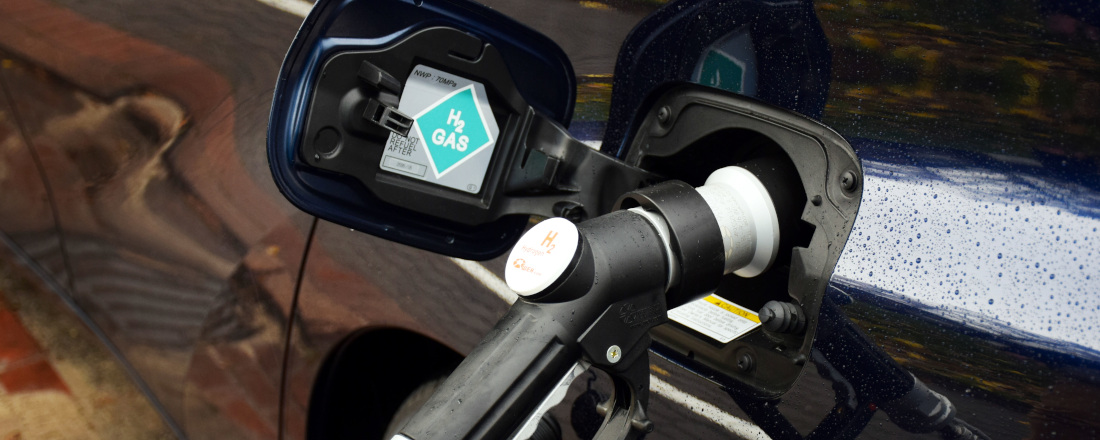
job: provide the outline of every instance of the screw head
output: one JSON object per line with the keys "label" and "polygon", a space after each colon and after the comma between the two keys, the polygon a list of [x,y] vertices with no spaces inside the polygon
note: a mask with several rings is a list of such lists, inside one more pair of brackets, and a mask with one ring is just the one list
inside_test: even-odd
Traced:
{"label": "screw head", "polygon": [[737,363],[737,367],[742,371],[748,372],[753,369],[755,361],[752,355],[746,353],[739,357]]}
{"label": "screw head", "polygon": [[851,192],[855,190],[856,186],[856,178],[855,174],[851,171],[845,171],[840,178],[840,184],[842,189],[847,192]]}
{"label": "screw head", "polygon": [[657,110],[657,118],[658,122],[662,124],[667,123],[671,115],[671,111],[669,107],[664,106]]}
{"label": "screw head", "polygon": [[554,206],[555,213],[559,216],[567,219],[575,223],[579,223],[587,218],[587,214],[582,206],[571,202],[563,202],[565,203],[560,203]]}
{"label": "screw head", "polygon": [[622,357],[622,352],[619,346],[615,345],[611,345],[607,350],[606,355],[607,360],[612,364],[616,363],[620,361]]}

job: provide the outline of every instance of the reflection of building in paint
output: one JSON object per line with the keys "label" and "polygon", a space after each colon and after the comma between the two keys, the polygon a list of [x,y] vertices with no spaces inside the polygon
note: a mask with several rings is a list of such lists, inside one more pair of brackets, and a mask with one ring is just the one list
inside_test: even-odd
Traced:
{"label": "reflection of building in paint", "polygon": [[756,60],[752,40],[747,28],[741,27],[720,39],[707,48],[697,62],[695,69],[692,75],[692,81],[704,85],[749,96],[755,96],[757,85],[757,71]]}

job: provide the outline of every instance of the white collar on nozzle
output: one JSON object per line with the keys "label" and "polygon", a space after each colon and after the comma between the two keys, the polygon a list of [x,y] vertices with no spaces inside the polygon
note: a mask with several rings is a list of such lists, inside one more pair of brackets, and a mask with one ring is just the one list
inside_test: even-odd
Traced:
{"label": "white collar on nozzle", "polygon": [[704,185],[695,189],[710,207],[718,223],[722,235],[726,261],[724,273],[733,273],[742,277],[754,277],[764,272],[775,260],[778,252],[780,231],[775,206],[766,188],[754,174],[741,167],[731,166],[716,170],[708,178]]}

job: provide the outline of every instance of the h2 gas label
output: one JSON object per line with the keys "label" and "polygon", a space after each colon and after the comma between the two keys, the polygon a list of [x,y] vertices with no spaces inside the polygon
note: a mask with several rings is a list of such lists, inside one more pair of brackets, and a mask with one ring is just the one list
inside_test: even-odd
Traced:
{"label": "h2 gas label", "polygon": [[408,137],[391,134],[382,158],[381,167],[389,171],[474,194],[480,191],[499,132],[483,84],[418,64],[409,75],[399,105],[400,112],[413,115],[414,125]]}

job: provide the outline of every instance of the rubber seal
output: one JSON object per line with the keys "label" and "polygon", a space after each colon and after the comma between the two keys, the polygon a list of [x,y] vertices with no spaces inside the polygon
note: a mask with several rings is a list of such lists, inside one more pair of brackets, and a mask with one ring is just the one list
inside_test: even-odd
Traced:
{"label": "rubber seal", "polygon": [[[710,207],[692,186],[682,181],[668,181],[626,194],[615,203],[615,209],[627,209],[639,206],[662,215],[667,223],[670,233],[672,251],[680,263],[679,283],[671,288],[667,295],[669,309],[684,304],[716,289],[721,279],[725,262],[722,235]],[[684,243],[691,243],[691,252],[685,252]]]}

